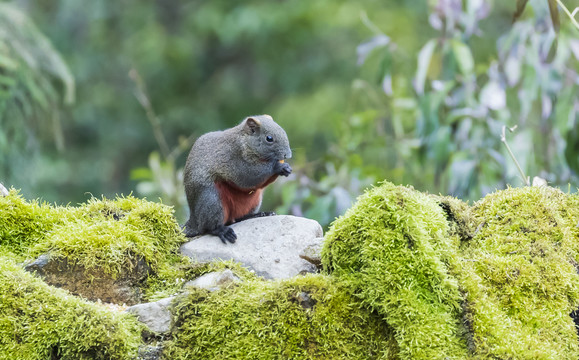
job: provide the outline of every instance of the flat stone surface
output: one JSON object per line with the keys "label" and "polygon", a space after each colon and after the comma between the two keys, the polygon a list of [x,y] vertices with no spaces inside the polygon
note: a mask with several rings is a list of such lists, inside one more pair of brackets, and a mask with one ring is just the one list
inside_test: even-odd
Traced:
{"label": "flat stone surface", "polygon": [[227,269],[222,271],[208,273],[186,283],[185,286],[192,286],[209,290],[210,291],[216,291],[228,286],[233,283],[237,283],[241,281],[231,270]]}
{"label": "flat stone surface", "polygon": [[238,237],[235,243],[224,244],[218,237],[211,235],[205,235],[194,239],[181,246],[181,253],[199,262],[209,262],[219,260],[233,260],[253,270],[259,275],[268,279],[287,278],[304,273],[317,271],[316,266],[300,257],[300,253],[309,246],[319,244],[323,233],[322,227],[314,220],[292,216],[282,215],[273,216],[250,219],[231,225]]}
{"label": "flat stone surface", "polygon": [[155,302],[138,304],[127,308],[126,312],[128,312],[136,315],[139,321],[143,323],[152,331],[156,333],[161,334],[169,332],[171,323],[171,315],[169,308],[174,298],[175,297],[170,297]]}

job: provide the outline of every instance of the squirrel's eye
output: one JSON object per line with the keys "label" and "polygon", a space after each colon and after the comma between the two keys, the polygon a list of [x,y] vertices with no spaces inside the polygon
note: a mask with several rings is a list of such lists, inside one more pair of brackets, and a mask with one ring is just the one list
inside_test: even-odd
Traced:
{"label": "squirrel's eye", "polygon": [[272,136],[268,135],[267,137],[266,135],[266,141],[271,143],[274,140]]}

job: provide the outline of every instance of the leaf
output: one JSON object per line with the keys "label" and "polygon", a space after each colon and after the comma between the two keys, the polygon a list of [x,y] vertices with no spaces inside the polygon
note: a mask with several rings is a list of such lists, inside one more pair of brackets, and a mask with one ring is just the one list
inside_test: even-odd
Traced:
{"label": "leaf", "polygon": [[420,51],[418,57],[418,65],[416,74],[415,85],[415,91],[421,96],[424,92],[425,83],[429,67],[434,50],[436,45],[436,42],[433,38],[426,43]]}
{"label": "leaf", "polygon": [[[37,74],[49,74],[62,83],[64,88],[63,98],[65,103],[70,104],[74,103],[75,93],[75,82],[71,72],[60,55],[54,48],[46,36],[40,32],[28,17],[15,6],[9,3],[0,2],[0,21],[4,29],[10,30],[0,32],[0,43],[4,44],[3,49],[8,49],[11,59],[4,56],[0,57],[0,65],[2,65],[10,70],[15,70],[15,66],[19,63],[27,66],[27,71],[31,71]],[[6,51],[3,51],[1,55],[6,55]]]}
{"label": "leaf", "polygon": [[12,71],[17,70],[19,66],[17,62],[10,58],[0,53],[0,68],[4,68],[5,70]]}
{"label": "leaf", "polygon": [[517,0],[516,9],[516,10],[513,16],[513,22],[515,22],[522,14],[525,8],[528,1],[529,0]]}
{"label": "leaf", "polygon": [[16,79],[15,79],[12,77],[7,76],[0,74],[0,85],[4,86],[9,88],[10,87],[14,86],[16,83]]}
{"label": "leaf", "polygon": [[490,81],[483,87],[480,93],[480,100],[481,104],[490,109],[494,110],[498,110],[502,109],[506,107],[506,91],[498,82],[494,81]]}
{"label": "leaf", "polygon": [[577,60],[579,60],[579,40],[575,39],[570,39],[569,42],[569,46],[571,51]]}
{"label": "leaf", "polygon": [[456,40],[452,40],[451,44],[454,55],[460,69],[463,75],[470,75],[474,70],[474,60],[470,49],[467,45],[460,41]]}
{"label": "leaf", "polygon": [[560,28],[560,22],[557,4],[556,0],[548,0],[551,18],[553,25],[554,30],[558,33]]}
{"label": "leaf", "polygon": [[541,114],[543,119],[548,119],[551,114],[552,114],[553,110],[553,102],[551,98],[547,95],[543,94],[541,98],[541,105],[542,109]]}
{"label": "leaf", "polygon": [[547,64],[548,63],[552,63],[557,53],[558,45],[558,37],[555,37],[549,49],[549,51],[545,60]]}
{"label": "leaf", "polygon": [[356,50],[358,58],[357,61],[357,65],[362,65],[370,54],[374,49],[386,46],[390,43],[390,38],[384,34],[380,34],[371,38],[371,39],[357,46]]}
{"label": "leaf", "polygon": [[567,133],[565,141],[566,144],[564,152],[565,159],[569,167],[575,175],[579,174],[579,156],[576,155],[579,153],[579,128],[576,119],[572,125],[568,128],[570,129]]}
{"label": "leaf", "polygon": [[476,176],[475,170],[478,162],[472,159],[468,158],[468,155],[463,153],[458,153],[453,156],[449,170],[450,175],[449,188],[449,193],[454,196],[461,197],[468,193],[468,189],[472,186]]}

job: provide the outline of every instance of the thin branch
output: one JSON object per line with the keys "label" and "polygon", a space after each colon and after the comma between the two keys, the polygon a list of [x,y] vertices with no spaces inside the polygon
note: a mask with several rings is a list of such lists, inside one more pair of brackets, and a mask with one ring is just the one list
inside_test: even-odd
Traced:
{"label": "thin branch", "polygon": [[571,13],[561,0],[556,0],[556,1],[558,4],[568,16],[576,28],[579,29],[579,23],[575,18],[575,14],[579,11],[579,7],[574,9],[573,13]]}
{"label": "thin branch", "polygon": [[[522,179],[528,187],[529,186],[531,185],[529,177],[527,177],[521,167],[513,153],[510,148],[506,140],[506,136],[505,131],[507,127],[503,125],[502,131],[501,140],[507,149],[508,152],[517,167]],[[508,129],[512,132],[516,129],[516,126]]]}

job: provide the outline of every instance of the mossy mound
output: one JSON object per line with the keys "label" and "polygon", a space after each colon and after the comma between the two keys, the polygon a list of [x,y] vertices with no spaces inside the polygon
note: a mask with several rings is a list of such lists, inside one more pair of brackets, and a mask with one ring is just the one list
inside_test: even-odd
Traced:
{"label": "mossy mound", "polygon": [[578,359],[579,347],[575,325],[569,314],[579,306],[579,276],[577,272],[579,256],[579,234],[576,196],[569,196],[556,189],[545,187],[525,187],[501,191],[487,196],[473,206],[473,214],[480,225],[479,230],[462,250],[459,272],[460,282],[465,291],[469,323],[472,331],[476,354],[483,358],[518,359]]}
{"label": "mossy mound", "polygon": [[367,310],[340,285],[334,278],[322,275],[309,275],[282,281],[249,280],[238,286],[211,293],[205,290],[194,290],[181,299],[176,306],[176,320],[175,337],[166,347],[164,357],[168,359],[387,359],[396,358],[398,350],[389,327],[378,314]]}
{"label": "mossy mound", "polygon": [[577,334],[571,314],[579,305],[579,196],[566,194],[550,187],[529,187],[503,190],[489,195],[472,206],[453,198],[425,195],[408,188],[385,183],[363,195],[352,209],[334,223],[327,235],[322,255],[324,264],[331,274],[351,285],[355,295],[371,308],[380,313],[391,327],[402,359],[575,359],[579,356]]}
{"label": "mossy mound", "polygon": [[123,269],[131,269],[142,259],[154,272],[169,254],[176,254],[180,244],[185,240],[175,219],[171,207],[130,196],[118,197],[114,200],[94,198],[77,207],[60,207],[34,201],[27,202],[13,189],[8,197],[0,197],[0,212],[2,216],[0,223],[0,246],[9,251],[28,257],[32,257],[49,252],[53,258],[66,258],[68,262],[77,264],[86,269],[98,268],[114,277]]}
{"label": "mossy mound", "polygon": [[326,236],[322,256],[324,266],[334,275],[350,284],[363,303],[378,312],[394,330],[394,336],[400,349],[400,357],[406,359],[464,359],[467,354],[467,346],[462,335],[464,331],[461,321],[461,297],[456,278],[450,274],[458,249],[448,236],[449,226],[441,208],[434,199],[412,189],[385,183],[361,196],[356,204],[334,223]]}
{"label": "mossy mound", "polygon": [[195,279],[210,272],[219,272],[228,269],[234,272],[236,276],[243,281],[258,279],[258,276],[252,271],[242,266],[242,264],[232,260],[211,262],[212,263],[202,263],[193,261],[188,257],[181,257],[179,258],[171,259],[162,266],[159,270],[158,276],[154,277],[150,277],[147,286],[147,298],[149,302],[157,301],[174,295],[182,292],[183,287],[188,280]]}
{"label": "mossy mound", "polygon": [[40,203],[37,201],[26,201],[16,190],[12,189],[7,197],[0,196],[0,212],[1,216],[0,227],[0,247],[5,252],[11,252],[17,255],[22,254],[28,250],[30,246],[35,244],[45,238],[46,234],[56,226],[62,223],[69,216],[67,209],[60,207],[53,207],[46,203]]}
{"label": "mossy mound", "polygon": [[579,343],[571,313],[577,314],[579,303],[579,195],[569,195],[548,187],[529,187],[503,190],[490,195],[471,206],[457,199],[424,194],[407,187],[385,183],[368,191],[344,216],[336,220],[326,236],[321,258],[328,274],[316,274],[279,281],[265,281],[234,263],[194,264],[177,254],[183,237],[169,207],[131,197],[93,199],[77,207],[58,207],[22,199],[15,190],[0,201],[0,359],[133,359],[140,342],[140,329],[131,316],[115,314],[50,286],[22,270],[15,262],[46,252],[88,268],[101,268],[113,277],[143,259],[150,267],[152,276],[142,284],[149,300],[179,293],[185,281],[211,271],[230,267],[244,282],[216,292],[191,289],[180,295],[173,309],[175,320],[169,340],[163,344],[165,359],[429,359],[578,359]]}
{"label": "mossy mound", "polygon": [[35,360],[60,359],[135,359],[141,340],[141,327],[132,316],[110,312],[103,307],[72,296],[65,291],[48,286],[39,279],[24,271],[10,259],[0,257],[0,359],[12,360],[17,359]]}

